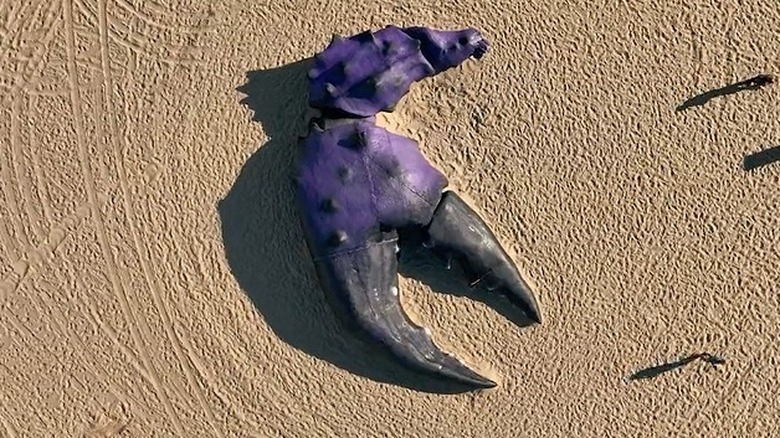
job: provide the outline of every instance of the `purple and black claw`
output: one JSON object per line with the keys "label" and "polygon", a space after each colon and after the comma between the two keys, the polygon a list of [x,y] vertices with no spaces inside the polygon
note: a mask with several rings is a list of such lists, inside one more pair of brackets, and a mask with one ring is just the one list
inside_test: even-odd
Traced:
{"label": "purple and black claw", "polygon": [[495,387],[496,383],[473,370],[454,356],[441,350],[433,341],[428,330],[411,322],[401,306],[398,285],[398,228],[417,228],[427,236],[427,245],[446,258],[458,260],[470,277],[471,283],[502,294],[537,323],[541,321],[538,305],[530,289],[485,222],[453,192],[444,192],[448,179],[425,159],[414,140],[390,132],[376,125],[376,113],[392,109],[408,91],[412,83],[455,67],[470,57],[481,58],[488,51],[488,42],[477,30],[443,31],[420,27],[403,28],[388,26],[376,32],[366,31],[348,38],[334,38],[325,51],[315,56],[315,64],[309,72],[310,105],[321,110],[323,117],[312,122],[308,135],[302,139],[302,153],[297,176],[300,207],[307,244],[315,263],[319,280],[332,304],[348,325],[382,346],[401,362],[413,368],[479,387]]}

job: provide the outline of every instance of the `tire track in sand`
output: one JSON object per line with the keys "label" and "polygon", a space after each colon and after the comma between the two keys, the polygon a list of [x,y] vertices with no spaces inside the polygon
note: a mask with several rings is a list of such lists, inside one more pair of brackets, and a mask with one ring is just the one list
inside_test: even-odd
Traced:
{"label": "tire track in sand", "polygon": [[[16,331],[18,335],[10,337],[11,343],[15,344],[19,349],[36,350],[43,352],[46,357],[52,358],[58,370],[63,370],[66,375],[83,387],[88,387],[85,383],[79,379],[77,375],[72,372],[72,370],[62,358],[54,352],[47,339],[42,339],[38,336],[21,320],[16,315],[11,312],[4,312],[3,316],[4,320],[8,322],[10,327]],[[49,421],[54,421],[41,412],[44,405],[36,405],[33,407],[28,407],[28,412],[31,411],[38,417],[41,425],[50,425]],[[33,344],[37,344],[41,347],[36,349]],[[27,340],[30,339],[35,342]]]}
{"label": "tire track in sand", "polygon": [[[25,282],[31,279],[30,272],[42,266],[53,267],[54,254],[90,214],[87,206],[80,206],[74,213],[67,217],[60,223],[52,227],[45,243],[35,248],[26,248],[21,258],[13,264],[13,274],[0,281],[0,308],[5,307],[5,303],[14,299],[14,293],[22,288]],[[48,308],[51,313],[49,319],[56,331],[68,337],[71,343],[77,346],[75,350],[87,370],[97,377],[98,381],[108,384],[111,394],[126,403],[129,398],[133,405],[147,411],[147,406],[127,393],[109,377],[110,375],[105,369],[88,361],[83,353],[88,349],[76,333],[64,329],[67,318],[59,311],[50,291],[58,289],[50,284],[39,289],[41,294],[30,294],[40,315],[45,315]],[[142,377],[151,382],[148,373],[140,364],[137,357],[122,343],[113,329],[100,318],[94,304],[72,292],[68,298],[77,304],[77,309],[89,308],[89,313],[80,312],[96,329],[101,330],[117,345],[128,361]],[[79,277],[74,277],[76,283],[87,289]],[[53,272],[57,275],[59,271],[54,268]],[[9,313],[6,308],[1,314]],[[143,419],[147,420],[146,416],[142,415]],[[39,280],[48,284],[44,279]],[[20,328],[22,323],[18,322]]]}
{"label": "tire track in sand", "polygon": [[[40,199],[44,217],[48,224],[53,223],[53,218],[51,198],[48,184],[45,173],[43,169],[38,151],[38,139],[35,134],[32,124],[28,124],[28,142],[30,149],[31,164],[36,178],[36,186],[40,193]],[[36,97],[28,93],[28,112],[32,112],[38,102]]]}
{"label": "tire track in sand", "polygon": [[10,131],[10,164],[12,168],[20,194],[21,205],[26,214],[27,218],[26,222],[30,227],[32,235],[27,237],[28,244],[33,245],[37,245],[43,237],[41,225],[41,215],[35,211],[32,205],[37,196],[33,196],[32,183],[21,170],[20,161],[23,157],[21,133],[21,123],[23,96],[22,91],[16,88],[11,93],[11,116],[10,123],[11,127]]}
{"label": "tire track in sand", "polygon": [[[170,312],[160,293],[159,283],[148,264],[152,256],[147,246],[142,244],[136,227],[135,214],[130,199],[129,182],[118,143],[119,132],[117,128],[116,107],[112,92],[114,85],[110,69],[109,48],[108,43],[109,37],[108,16],[106,0],[98,0],[98,24],[102,69],[104,85],[103,90],[104,103],[108,115],[110,142],[116,170],[118,173],[125,215],[131,235],[146,283],[151,293],[155,307],[162,318],[163,326],[188,383],[194,392],[199,403],[218,438],[225,436],[219,426],[215,413],[205,398],[195,378],[190,361],[195,362],[191,354],[185,355],[182,348],[181,341],[176,334]],[[144,227],[144,231],[148,236],[149,230]],[[169,72],[174,67],[170,65]]]}
{"label": "tire track in sand", "polygon": [[19,256],[10,266],[12,272],[4,278],[0,279],[0,308],[2,308],[8,300],[13,300],[15,292],[21,287],[21,283],[27,278],[31,268],[34,268],[44,260],[48,259],[61,245],[67,236],[67,231],[69,226],[77,227],[88,214],[88,208],[83,206],[76,209],[75,213],[66,218],[60,223],[54,226],[50,229],[45,242],[34,248],[22,248]]}
{"label": "tire track in sand", "polygon": [[9,422],[5,419],[6,415],[2,414],[0,414],[0,423],[1,421],[6,432],[8,438],[17,438],[18,436],[15,430]]}
{"label": "tire track in sand", "polygon": [[9,48],[14,36],[19,35],[15,31],[20,22],[22,21],[27,9],[34,6],[35,2],[29,1],[24,3],[20,6],[20,10],[14,10],[8,11],[8,19],[4,26],[7,37],[0,41],[0,56],[4,56]]}
{"label": "tire track in sand", "polygon": [[0,248],[3,252],[6,260],[12,260],[15,258],[15,254],[13,252],[14,247],[13,242],[11,236],[6,228],[6,224],[0,221]]}
{"label": "tire track in sand", "polygon": [[[0,308],[3,308],[9,293],[20,289],[31,277],[28,273],[43,266],[52,269],[54,275],[61,279],[59,271],[54,263],[56,252],[75,231],[83,225],[84,221],[89,215],[89,207],[82,206],[49,231],[47,241],[37,248],[27,249],[22,258],[16,262],[15,275],[0,282]],[[110,374],[103,367],[93,364],[87,360],[84,352],[89,350],[77,333],[65,329],[67,319],[55,303],[53,291],[59,289],[41,278],[40,294],[30,294],[39,313],[44,316],[50,310],[49,322],[60,334],[65,335],[76,348],[76,356],[81,359],[86,369],[97,377],[99,381],[107,384],[112,395],[124,402],[131,401],[132,405],[148,411],[146,405],[133,397],[111,379]],[[113,329],[100,318],[93,303],[71,291],[71,294],[61,294],[79,305],[75,309],[90,308],[90,314],[79,311],[97,329],[101,330],[114,341],[130,363],[142,377],[151,382],[148,374],[140,364],[136,356],[122,344]],[[80,277],[76,276],[73,281],[87,289]]]}
{"label": "tire track in sand", "polygon": [[[12,81],[8,93],[11,99],[11,104],[2,106],[10,108],[10,155],[3,169],[0,169],[0,175],[6,184],[11,181],[8,168],[12,169],[22,195],[18,205],[13,196],[13,191],[0,182],[8,207],[13,214],[9,221],[12,233],[0,226],[0,242],[6,242],[6,260],[14,260],[25,255],[28,244],[39,244],[27,235],[21,213],[23,209],[29,218],[26,222],[36,238],[43,240],[41,220],[46,220],[46,226],[51,226],[52,220],[51,203],[47,184],[41,172],[39,155],[34,144],[32,124],[27,122],[31,145],[29,149],[35,181],[28,180],[20,169],[20,162],[24,155],[22,146],[20,120],[24,109],[22,105],[27,86],[33,82],[35,74],[40,74],[43,69],[46,50],[54,36],[62,17],[60,11],[62,4],[60,0],[55,0],[49,3],[45,2],[31,1],[22,6],[22,11],[17,11],[13,25],[7,25],[6,29],[10,35],[26,41],[33,25],[24,23],[23,14],[24,9],[31,6],[33,10],[31,17],[43,16],[43,22],[39,29],[45,29],[44,36],[37,43],[30,41],[26,43],[37,44],[29,57],[21,60],[17,63],[17,72],[11,76]],[[33,199],[31,191],[34,184],[43,210],[43,217],[35,211],[29,201]],[[25,74],[32,65],[32,75]],[[28,102],[28,111],[33,108],[32,103]]]}
{"label": "tire track in sand", "polygon": [[[61,2],[54,0],[44,18],[43,28],[47,29],[45,34],[39,45],[28,60],[23,63],[9,91],[13,98],[13,112],[11,140],[12,140],[11,151],[19,149],[18,142],[18,125],[14,127],[14,121],[23,110],[15,105],[20,105],[16,100],[23,91],[27,92],[24,84],[29,84],[34,80],[34,76],[41,73],[44,65],[43,56],[45,49],[53,39],[55,31],[59,28]],[[29,150],[33,172],[36,178],[35,185],[38,191],[43,213],[43,217],[49,225],[53,223],[53,216],[51,210],[51,203],[47,183],[41,169],[39,155],[37,149],[37,144],[33,131],[32,124],[28,122]],[[35,107],[32,96],[28,92],[28,113]],[[31,64],[33,68],[33,72],[29,77],[24,74]],[[21,154],[17,150],[16,155]]]}
{"label": "tire track in sand", "polygon": [[[23,224],[20,220],[21,216],[21,210],[14,199],[13,191],[6,186],[12,180],[8,168],[13,168],[15,177],[22,185],[26,185],[22,180],[17,162],[21,152],[20,139],[19,116],[22,111],[21,105],[22,89],[26,79],[24,73],[28,65],[39,60],[41,54],[39,50],[33,52],[30,58],[18,63],[20,73],[9,76],[12,81],[8,90],[11,102],[7,104],[3,102],[3,108],[10,108],[9,157],[0,167],[0,187],[8,207],[11,212],[11,217],[0,229],[0,242],[5,244],[6,260],[15,260],[21,255],[27,245],[24,241]],[[25,28],[22,17],[24,9],[31,5],[34,5],[33,17],[46,5],[42,3],[35,6],[35,2],[29,2],[15,15],[16,19],[11,18],[5,28],[10,38],[14,36],[22,38],[24,33],[29,30]],[[50,41],[53,33],[59,2],[55,1],[51,3],[44,17],[43,27],[48,29],[41,44],[43,45]],[[25,203],[29,214],[30,205]],[[45,201],[41,200],[45,207]],[[37,236],[40,230],[36,230]]]}
{"label": "tire track in sand", "polygon": [[116,297],[119,301],[131,335],[145,367],[149,373],[152,384],[178,436],[186,436],[181,423],[162,385],[138,330],[138,319],[131,308],[123,285],[120,281],[104,226],[100,217],[94,180],[89,165],[89,155],[86,147],[86,143],[83,118],[76,66],[76,49],[73,6],[73,0],[65,0],[64,17],[66,29],[66,46],[68,62],[68,74],[71,91],[71,101],[81,167],[85,183],[92,220],[106,265],[106,270]]}
{"label": "tire track in sand", "polygon": [[[20,87],[25,83],[32,83],[34,75],[41,73],[44,59],[42,55],[45,54],[48,49],[56,31],[59,27],[59,22],[62,18],[60,10],[62,6],[61,1],[55,0],[50,3],[49,8],[43,18],[43,25],[40,27],[46,30],[43,38],[36,42],[30,42],[35,46],[29,58],[22,60],[21,65],[14,77],[14,81],[13,86]],[[25,74],[32,65],[33,73],[29,75]]]}
{"label": "tire track in sand", "polygon": [[[9,224],[4,220],[0,222],[0,248],[6,260],[14,260],[16,257],[17,246],[8,227]],[[4,101],[0,100],[0,104],[4,104]],[[0,175],[2,174],[2,170],[0,168]],[[0,286],[2,285],[0,282]]]}
{"label": "tire track in sand", "polygon": [[[80,358],[86,370],[96,377],[98,382],[106,385],[110,393],[123,402],[131,401],[133,406],[137,406],[143,409],[148,409],[143,403],[126,393],[124,389],[113,381],[109,374],[103,367],[94,364],[87,360],[85,354],[88,350],[87,346],[75,332],[65,329],[67,319],[54,300],[55,295],[52,291],[58,289],[42,279],[42,284],[36,289],[41,293],[33,293],[29,294],[31,301],[40,315],[46,315],[54,330],[67,337],[75,348],[76,356]],[[50,242],[47,247],[36,250],[38,252],[48,252],[51,256],[70,234],[63,235],[62,240]],[[40,256],[38,263],[30,263],[31,267],[43,265],[52,268],[56,268],[52,262],[53,257]],[[20,333],[27,331],[42,344],[44,343],[28,329],[17,319],[12,319],[12,325],[15,324],[17,329]],[[94,305],[84,305],[86,299],[81,299],[75,294],[71,294],[70,299],[75,302],[81,301],[81,305],[77,309],[88,307],[94,311]],[[18,283],[17,288],[21,288],[25,282],[32,277],[24,276]],[[144,372],[136,362],[136,369],[144,376]],[[83,316],[88,317],[84,312],[79,311]],[[76,281],[80,284],[80,280],[77,276]],[[84,387],[84,382],[78,382]],[[131,353],[131,363],[133,358]],[[10,312],[6,311],[4,315]],[[47,349],[49,353],[54,354]]]}
{"label": "tire track in sand", "polygon": [[[11,187],[11,182],[14,180],[11,174],[10,157],[6,158],[6,153],[0,154],[0,189],[10,214],[10,217],[3,220],[8,226],[9,235],[2,237],[7,243],[12,254],[21,250],[22,247],[26,246],[24,239],[25,234],[23,224],[20,219],[21,213],[14,192]],[[12,149],[1,142],[0,145],[4,150]],[[12,116],[10,107],[6,113],[10,119]],[[9,103],[7,106],[4,98],[3,106],[7,108],[13,104]],[[15,255],[10,259],[16,259]],[[9,131],[9,138],[12,136]]]}
{"label": "tire track in sand", "polygon": [[[105,19],[107,29],[114,28],[114,32],[109,32],[108,37],[115,43],[126,49],[131,53],[137,55],[142,55],[157,62],[163,63],[167,65],[189,65],[200,66],[205,63],[197,55],[202,53],[205,48],[178,45],[165,41],[154,41],[141,32],[136,31],[131,27],[106,15]],[[74,0],[76,6],[84,15],[90,25],[99,26],[99,11],[80,0]],[[153,53],[156,49],[160,53]]]}
{"label": "tire track in sand", "polygon": [[[116,5],[120,7],[146,24],[152,27],[164,30],[173,31],[182,33],[201,34],[215,29],[217,26],[208,26],[190,27],[183,25],[171,25],[165,24],[155,19],[143,11],[136,8],[125,0],[115,0]],[[163,16],[169,17],[171,15],[167,13]]]}
{"label": "tire track in sand", "polygon": [[[23,155],[20,121],[23,110],[22,106],[25,83],[29,82],[30,78],[25,76],[25,72],[30,64],[41,66],[44,49],[52,39],[57,26],[54,26],[61,3],[55,0],[50,5],[44,16],[43,28],[47,29],[39,47],[35,49],[29,58],[21,61],[18,65],[19,72],[13,78],[13,83],[9,92],[11,99],[10,107],[11,111],[9,136],[10,142],[10,156],[8,162],[13,171],[21,193],[20,203],[28,216],[27,222],[32,230],[33,236],[42,240],[41,217],[32,207],[31,202],[34,198],[32,194],[31,182],[21,172],[19,163]],[[10,209],[14,211],[12,221],[20,221],[21,215],[21,210],[18,205],[10,205],[16,202],[8,197],[8,192],[4,192]],[[27,236],[26,243],[22,242],[20,250],[29,244],[35,245],[40,242],[33,242],[33,238]],[[39,196],[42,205],[47,209],[47,197]]]}

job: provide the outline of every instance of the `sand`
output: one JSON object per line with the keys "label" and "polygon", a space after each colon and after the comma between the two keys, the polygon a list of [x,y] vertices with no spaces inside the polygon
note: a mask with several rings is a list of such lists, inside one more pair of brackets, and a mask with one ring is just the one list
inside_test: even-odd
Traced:
{"label": "sand", "polygon": [[[780,144],[776,86],[721,97],[679,113],[675,108],[691,96],[763,73],[778,73],[780,9],[775,1],[682,2],[598,1],[481,2],[473,0],[391,2],[281,1],[4,0],[0,10],[0,437],[669,437],[771,437],[780,432],[779,308],[780,164],[767,164],[747,172],[744,157]],[[488,56],[417,84],[382,124],[418,140],[422,150],[486,219],[534,285],[545,318],[542,326],[520,327],[512,322],[512,308],[452,294],[407,276],[401,284],[404,305],[443,345],[500,381],[497,389],[451,394],[372,353],[341,331],[317,284],[293,204],[291,179],[296,137],[306,129],[305,60],[324,47],[332,33],[351,34],[393,23],[453,29],[474,25],[493,43]],[[727,360],[717,368],[699,359],[649,379],[630,380],[632,373],[705,351]]]}

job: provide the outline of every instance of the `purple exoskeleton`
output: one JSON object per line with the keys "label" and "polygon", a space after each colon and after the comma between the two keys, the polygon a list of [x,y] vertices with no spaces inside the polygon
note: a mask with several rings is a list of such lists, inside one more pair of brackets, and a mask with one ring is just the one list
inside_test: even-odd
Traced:
{"label": "purple exoskeleton", "polygon": [[409,366],[479,387],[495,387],[496,383],[474,371],[457,358],[436,346],[427,330],[411,321],[401,307],[398,286],[398,230],[418,229],[424,237],[424,244],[446,260],[455,260],[463,267],[471,286],[479,285],[506,297],[534,321],[540,324],[541,318],[536,299],[512,261],[483,220],[454,192],[446,190],[448,179],[427,161],[418,148],[417,142],[377,126],[375,116],[382,111],[392,111],[413,83],[455,67],[472,57],[479,59],[487,53],[488,43],[477,29],[446,31],[425,28],[388,26],[376,32],[366,31],[348,38],[335,37],[324,51],[315,56],[315,63],[308,73],[310,106],[321,111],[321,116],[311,123],[308,135],[302,139],[302,155],[297,174],[299,202],[307,245],[314,260],[320,283],[346,323],[385,347],[396,357]]}

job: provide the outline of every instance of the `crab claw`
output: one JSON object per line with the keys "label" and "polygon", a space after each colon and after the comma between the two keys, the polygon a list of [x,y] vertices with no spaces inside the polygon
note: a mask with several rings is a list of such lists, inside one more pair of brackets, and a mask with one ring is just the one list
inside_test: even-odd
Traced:
{"label": "crab claw", "polygon": [[469,277],[471,287],[479,285],[505,296],[531,319],[540,324],[542,319],[537,301],[529,286],[484,220],[453,191],[445,191],[430,224],[424,229],[426,241],[425,245],[447,261],[457,260]]}
{"label": "crab claw", "polygon": [[359,250],[337,254],[315,260],[318,277],[333,305],[342,316],[341,321],[348,327],[365,335],[386,348],[396,358],[405,365],[426,373],[437,374],[470,386],[489,388],[497,386],[495,382],[477,373],[453,355],[441,350],[432,340],[429,330],[414,323],[402,308],[398,286],[398,263],[396,252],[397,232],[387,232],[383,241]]}

